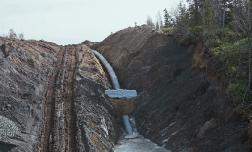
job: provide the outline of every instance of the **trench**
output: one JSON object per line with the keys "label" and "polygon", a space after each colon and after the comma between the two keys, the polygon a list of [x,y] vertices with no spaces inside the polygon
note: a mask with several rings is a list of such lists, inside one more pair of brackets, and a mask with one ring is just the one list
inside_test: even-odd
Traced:
{"label": "trench", "polygon": [[[138,135],[137,130],[136,128],[133,128],[130,122],[129,117],[128,115],[124,115],[122,116],[124,127],[125,131],[126,129],[127,135],[121,138],[120,139],[114,150],[116,152],[170,152],[170,151],[162,147],[161,147],[140,135]],[[102,54],[95,50],[92,50],[92,51],[95,55],[98,58],[105,68],[110,77],[114,89],[120,89],[120,84],[118,80],[118,78],[115,72],[110,64]],[[134,130],[135,132],[132,131]]]}
{"label": "trench", "polygon": [[[35,151],[44,152],[57,152],[61,151],[70,152],[77,152],[80,145],[77,138],[77,117],[74,105],[74,94],[75,96],[74,87],[76,74],[77,62],[77,48],[74,46],[63,46],[57,55],[57,60],[54,71],[51,71],[48,76],[48,83],[47,90],[45,95],[43,119],[44,123],[41,132],[40,144],[38,146],[38,150]],[[159,152],[170,152],[163,148],[159,146],[147,139],[140,135],[135,134],[136,128],[132,127],[130,120],[128,115],[123,115],[122,118],[124,126],[125,131],[124,135],[122,135],[114,149],[115,152]],[[106,69],[110,76],[112,83],[114,89],[120,89],[120,84],[116,74],[112,67],[106,59],[97,51],[92,51],[95,55],[100,61]],[[86,148],[87,152],[89,150]]]}
{"label": "trench", "polygon": [[77,132],[76,121],[76,114],[74,106],[74,82],[75,78],[77,61],[76,58],[76,48],[73,46],[66,46],[62,47],[57,56],[58,57],[56,66],[54,71],[50,74],[45,100],[44,115],[43,113],[44,123],[41,133],[41,139],[40,144],[38,147],[38,152],[49,152],[47,151],[54,152],[63,151],[72,152],[76,152],[77,145],[76,136]]}

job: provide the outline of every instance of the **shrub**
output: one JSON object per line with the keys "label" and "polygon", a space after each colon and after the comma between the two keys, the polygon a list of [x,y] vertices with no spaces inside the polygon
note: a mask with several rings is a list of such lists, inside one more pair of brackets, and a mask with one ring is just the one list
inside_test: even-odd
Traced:
{"label": "shrub", "polygon": [[218,47],[211,49],[211,53],[224,63],[225,71],[225,78],[226,78],[228,82],[227,87],[227,91],[241,99],[247,86],[248,81],[247,79],[248,59],[247,40],[244,39],[233,43],[222,42]]}
{"label": "shrub", "polygon": [[166,34],[173,34],[175,30],[175,28],[173,27],[166,27],[168,28],[163,28],[162,31]]}
{"label": "shrub", "polygon": [[238,39],[242,39],[242,35],[240,33],[236,32],[235,32],[232,30],[228,28],[225,28],[223,40],[225,42],[230,42],[230,43],[238,41],[236,40]]}

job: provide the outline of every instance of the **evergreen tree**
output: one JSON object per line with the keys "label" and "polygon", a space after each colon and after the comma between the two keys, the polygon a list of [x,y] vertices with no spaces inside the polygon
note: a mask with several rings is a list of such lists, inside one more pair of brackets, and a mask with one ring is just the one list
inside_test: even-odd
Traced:
{"label": "evergreen tree", "polygon": [[175,17],[175,21],[176,33],[178,35],[183,35],[187,33],[188,32],[189,24],[188,25],[189,19],[189,15],[187,11],[186,6],[182,3],[180,2],[178,6],[177,13]]}
{"label": "evergreen tree", "polygon": [[215,18],[213,9],[210,3],[210,0],[204,0],[203,7],[202,16],[203,16],[202,18],[204,29],[209,30],[207,29],[212,30],[214,28],[216,21],[215,23]]}
{"label": "evergreen tree", "polygon": [[167,28],[171,26],[172,26],[172,21],[171,17],[168,12],[167,9],[164,9],[164,27]]}
{"label": "evergreen tree", "polygon": [[192,19],[191,23],[193,27],[194,26],[197,26],[201,24],[201,11],[200,13],[202,6],[202,0],[187,0],[188,3],[189,1],[189,9]]}
{"label": "evergreen tree", "polygon": [[215,18],[214,11],[211,5],[210,0],[204,0],[202,10],[202,17],[203,15],[202,19],[203,33],[203,37],[205,40],[205,41],[209,47],[211,47],[210,44],[211,46],[214,40],[215,42],[216,36],[216,31],[217,33],[216,27],[217,29]]}

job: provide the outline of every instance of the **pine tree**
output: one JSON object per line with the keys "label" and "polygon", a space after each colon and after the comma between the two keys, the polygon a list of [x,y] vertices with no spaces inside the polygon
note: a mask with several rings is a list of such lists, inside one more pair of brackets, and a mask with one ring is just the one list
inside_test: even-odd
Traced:
{"label": "pine tree", "polygon": [[179,35],[186,35],[184,34],[188,33],[189,23],[188,25],[189,19],[189,15],[185,5],[181,2],[180,2],[177,9],[177,13],[175,17],[176,34]]}
{"label": "pine tree", "polygon": [[202,19],[203,31],[203,36],[205,40],[205,41],[210,48],[213,42],[214,40],[215,42],[216,36],[216,31],[217,33],[216,27],[217,29],[216,22],[213,8],[210,2],[210,0],[204,0],[202,10],[202,17],[203,15]]}
{"label": "pine tree", "polygon": [[215,19],[214,12],[209,0],[204,0],[203,7],[202,15],[203,17],[202,16],[203,25],[204,25],[206,29],[212,29],[214,26],[216,22],[215,23]]}
{"label": "pine tree", "polygon": [[168,12],[167,9],[164,9],[164,27],[167,28],[171,26],[172,25],[171,18],[171,17]]}
{"label": "pine tree", "polygon": [[192,17],[192,23],[191,21],[192,26],[199,26],[201,23],[201,13],[200,13],[202,6],[202,0],[187,0],[188,3],[189,1],[189,10]]}

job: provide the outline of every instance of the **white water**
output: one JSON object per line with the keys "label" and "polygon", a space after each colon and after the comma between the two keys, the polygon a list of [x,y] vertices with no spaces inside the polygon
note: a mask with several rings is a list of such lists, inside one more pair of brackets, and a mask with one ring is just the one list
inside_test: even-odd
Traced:
{"label": "white water", "polygon": [[147,139],[142,137],[142,136],[137,137],[139,138],[131,139],[124,139],[120,140],[118,144],[115,148],[114,151],[117,152],[171,152],[171,151],[164,149],[166,148],[161,147]]}

